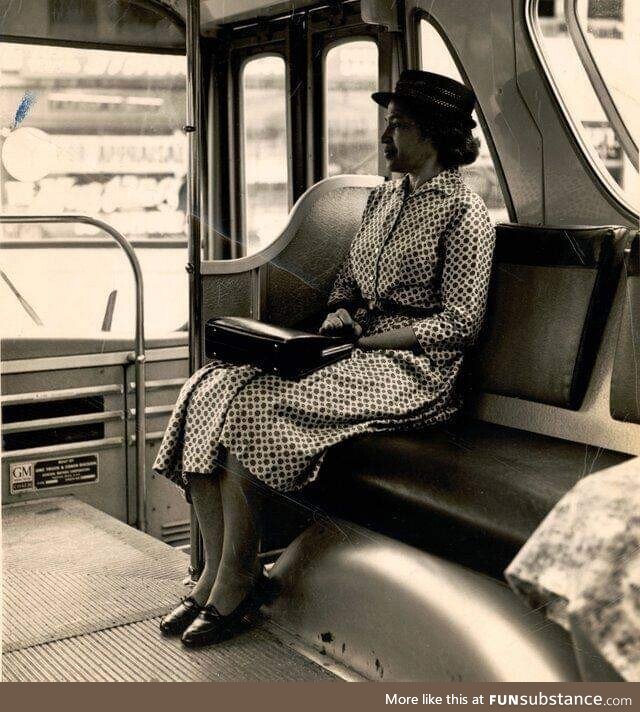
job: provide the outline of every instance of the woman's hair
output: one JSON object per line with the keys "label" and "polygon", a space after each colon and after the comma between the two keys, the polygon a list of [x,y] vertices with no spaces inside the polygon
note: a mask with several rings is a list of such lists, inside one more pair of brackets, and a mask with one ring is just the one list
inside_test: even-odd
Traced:
{"label": "woman's hair", "polygon": [[403,113],[407,114],[418,126],[423,138],[430,140],[438,154],[438,162],[446,169],[472,164],[477,158],[479,154],[480,141],[472,135],[471,129],[462,122],[455,119],[429,118],[423,116],[417,107],[401,102],[400,107]]}

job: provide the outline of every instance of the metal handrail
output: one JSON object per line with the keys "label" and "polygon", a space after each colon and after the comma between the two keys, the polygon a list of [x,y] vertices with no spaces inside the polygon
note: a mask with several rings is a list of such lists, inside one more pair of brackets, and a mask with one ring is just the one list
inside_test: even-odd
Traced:
{"label": "metal handrail", "polygon": [[568,31],[574,43],[577,52],[594,90],[601,103],[606,116],[621,144],[625,153],[636,170],[638,170],[638,149],[612,97],[596,62],[577,15],[577,0],[565,0],[564,8]]}
{"label": "metal handrail", "polygon": [[88,216],[71,214],[69,215],[0,215],[0,223],[31,224],[53,223],[60,224],[79,223],[88,224],[100,229],[112,237],[125,252],[134,274],[136,293],[136,316],[134,354],[135,371],[136,431],[137,502],[136,525],[142,532],[147,530],[147,507],[145,445],[145,361],[143,283],[141,267],[134,250],[124,236],[110,225],[102,221]]}

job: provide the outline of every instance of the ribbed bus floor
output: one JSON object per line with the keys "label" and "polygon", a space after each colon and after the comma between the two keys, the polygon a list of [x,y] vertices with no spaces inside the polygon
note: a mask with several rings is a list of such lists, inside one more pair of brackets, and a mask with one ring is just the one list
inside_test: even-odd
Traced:
{"label": "ribbed bus floor", "polygon": [[279,640],[265,627],[255,627],[221,645],[193,651],[185,649],[178,640],[166,640],[158,631],[158,619],[187,591],[182,583],[188,564],[186,555],[69,496],[39,500],[3,507],[3,648],[2,665],[3,681],[235,681],[328,681],[337,679],[333,674]]}

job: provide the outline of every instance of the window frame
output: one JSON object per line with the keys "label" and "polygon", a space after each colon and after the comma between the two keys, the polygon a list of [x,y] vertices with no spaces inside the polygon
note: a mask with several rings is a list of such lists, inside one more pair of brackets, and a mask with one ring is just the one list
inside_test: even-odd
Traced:
{"label": "window frame", "polygon": [[[380,91],[380,76],[381,50],[375,34],[359,34],[350,36],[339,37],[324,45],[321,60],[321,92],[319,96],[319,102],[322,107],[319,139],[320,147],[319,156],[323,179],[328,176],[329,154],[329,144],[327,100],[328,93],[327,58],[330,51],[345,44],[366,41],[375,45],[377,52],[377,91]],[[372,100],[371,111],[376,111],[377,107]],[[378,143],[380,136],[380,123],[378,119]],[[379,155],[376,163],[381,164]]]}
{"label": "window frame", "polygon": [[[292,186],[291,123],[290,104],[288,100],[290,84],[290,70],[285,51],[269,50],[262,47],[253,52],[242,53],[234,71],[234,76],[236,88],[234,100],[232,104],[237,119],[235,123],[234,130],[236,137],[234,144],[237,148],[238,154],[235,164],[237,168],[235,183],[237,203],[233,212],[232,234],[241,241],[242,253],[246,253],[248,236],[246,167],[244,93],[244,73],[248,64],[259,59],[271,57],[276,57],[282,60],[284,68],[284,94],[283,99],[285,106],[285,140],[287,171],[287,200],[288,212],[291,211],[293,201]],[[232,251],[237,250],[235,241],[232,245]],[[246,256],[245,254],[239,255],[232,255],[232,257]]]}
{"label": "window frame", "polygon": [[[536,13],[539,0],[525,0],[524,15],[526,28],[535,56],[542,70],[543,77],[549,87],[564,128],[574,145],[578,150],[577,156],[585,166],[598,187],[613,204],[616,209],[637,219],[640,213],[640,208],[632,204],[606,168],[578,125],[560,91],[549,64],[543,46],[544,39]],[[602,105],[601,98],[594,89],[598,101]],[[625,151],[624,146],[621,147],[626,157],[630,160]],[[591,77],[585,68],[588,78],[591,83]],[[602,107],[606,117],[607,112]],[[574,45],[580,59],[580,55]]]}
{"label": "window frame", "polygon": [[[447,48],[454,63],[465,85],[473,90],[473,87],[457,52],[438,21],[435,17],[425,10],[418,8],[414,12],[413,25],[414,40],[416,51],[415,55],[419,70],[423,66],[422,61],[423,51],[421,37],[421,21],[425,21],[433,27],[440,37]],[[475,111],[494,166],[510,222],[518,223],[518,219],[511,193],[490,129],[479,102],[476,102]]]}

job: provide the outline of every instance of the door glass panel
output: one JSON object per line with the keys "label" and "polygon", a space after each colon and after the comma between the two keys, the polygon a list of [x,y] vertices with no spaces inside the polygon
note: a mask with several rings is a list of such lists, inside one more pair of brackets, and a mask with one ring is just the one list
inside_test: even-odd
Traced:
{"label": "door glass panel", "polygon": [[326,143],[327,151],[327,175],[346,174],[378,174],[379,145],[377,108],[370,95],[378,89],[378,49],[374,41],[349,41],[336,46],[327,52],[325,70]]}
{"label": "door glass panel", "polygon": [[280,234],[286,223],[289,207],[287,117],[285,84],[286,74],[284,59],[276,56],[263,56],[246,62],[242,75],[242,103],[244,150],[244,179],[245,243],[236,255],[253,254],[267,245]]}
{"label": "door glass panel", "polygon": [[[474,136],[480,140],[480,152],[476,161],[468,166],[461,166],[460,170],[468,186],[481,196],[489,211],[494,222],[508,221],[509,217],[496,171],[490,151],[475,111],[473,117],[477,124],[473,132]],[[462,82],[461,76],[446,44],[435,28],[425,20],[421,20],[421,47],[422,69],[443,75],[458,81]]]}
{"label": "door glass panel", "polygon": [[[186,61],[185,56],[5,43],[0,54],[0,87],[3,110],[0,120],[0,207],[4,213],[31,214],[80,213],[106,221],[133,242],[143,267],[147,336],[165,335],[186,323],[188,312],[188,286],[184,268],[187,258],[185,214],[186,198],[187,140],[184,134]],[[32,332],[49,336],[132,333],[135,318],[133,280],[126,258],[98,229],[82,224],[2,225],[2,268],[11,284],[31,306],[43,325],[26,312],[5,279],[2,287],[9,290],[0,317],[6,338]]]}

